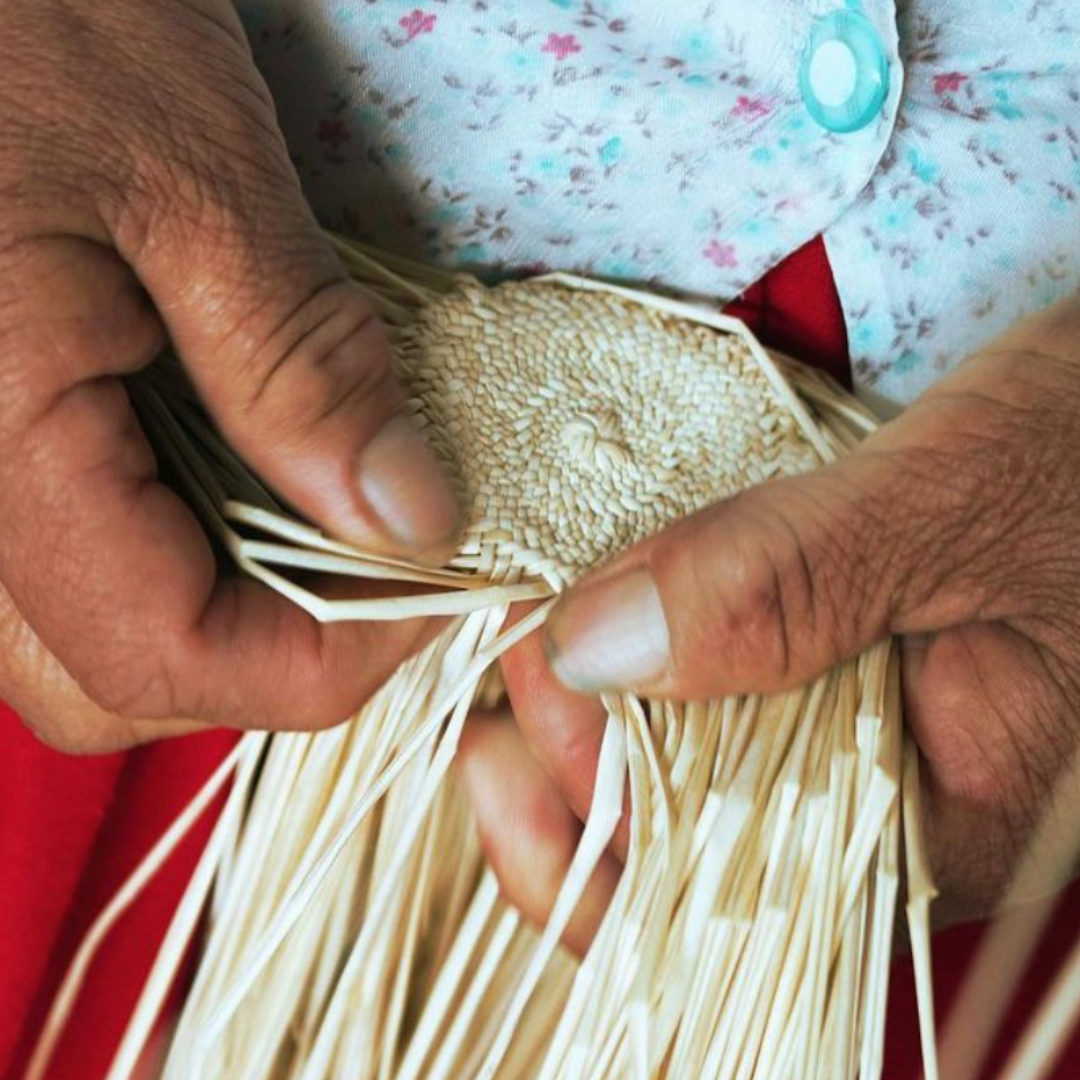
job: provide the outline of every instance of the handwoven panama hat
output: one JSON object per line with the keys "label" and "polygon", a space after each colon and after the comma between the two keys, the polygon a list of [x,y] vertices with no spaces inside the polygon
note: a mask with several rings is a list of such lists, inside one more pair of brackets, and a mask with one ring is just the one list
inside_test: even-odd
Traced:
{"label": "handwoven panama hat", "polygon": [[[897,652],[887,641],[796,692],[684,704],[616,694],[602,699],[608,715],[592,810],[547,925],[532,928],[502,898],[451,770],[463,725],[477,699],[498,694],[497,659],[545,621],[555,596],[583,574],[672,522],[754,485],[814,469],[844,454],[877,426],[869,412],[821,375],[765,351],[741,323],[703,307],[563,275],[487,287],[473,278],[428,271],[339,241],[339,252],[386,322],[412,411],[450,473],[467,522],[457,553],[438,570],[371,554],[323,534],[279,504],[222,442],[175,364],[161,363],[133,384],[131,394],[168,470],[241,568],[323,620],[449,617],[445,631],[394,675],[354,719],[328,732],[247,735],[94,928],[59,999],[29,1075],[40,1078],[93,949],[199,815],[224,790],[227,800],[113,1065],[113,1079],[130,1075],[204,912],[210,913],[197,972],[167,1056],[166,1078],[349,1080],[688,1078],[874,1078],[882,1074],[885,1003],[902,844],[929,1077],[934,1073],[926,911],[932,892],[922,848],[916,754],[902,727]],[[562,933],[630,800],[630,847],[617,891],[592,946],[578,959],[561,948]],[[342,597],[342,581],[382,581],[380,596]],[[515,601],[535,604],[522,620],[507,619]]]}

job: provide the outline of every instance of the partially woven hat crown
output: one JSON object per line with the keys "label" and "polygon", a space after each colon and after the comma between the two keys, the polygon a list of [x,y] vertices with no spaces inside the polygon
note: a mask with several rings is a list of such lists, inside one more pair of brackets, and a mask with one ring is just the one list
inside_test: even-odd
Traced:
{"label": "partially woven hat crown", "polygon": [[[447,617],[439,636],[398,670],[346,726],[321,733],[249,734],[199,795],[203,807],[232,780],[219,823],[167,938],[111,1076],[137,1062],[213,887],[208,938],[166,1064],[165,1080],[255,1080],[359,1078],[394,1080],[670,1080],[696,1076],[875,1080],[884,1062],[884,1009],[903,834],[924,1046],[933,1047],[927,908],[933,892],[920,833],[918,750],[902,736],[898,655],[886,642],[799,690],[686,704],[609,694],[589,817],[542,931],[535,932],[505,903],[451,769],[473,704],[486,702],[493,664],[544,623],[566,583],[669,523],[775,475],[801,472],[843,454],[876,425],[863,408],[819,376],[767,354],[742,325],[707,309],[559,275],[493,289],[339,244],[341,254],[392,332],[397,366],[429,438],[456,477],[468,531],[450,564],[436,569],[353,548],[286,514],[220,439],[174,366],[151,370],[131,388],[162,455],[239,567],[323,621]],[[578,962],[558,946],[630,802],[627,862],[593,943]],[[116,904],[88,936],[35,1054],[31,1080],[42,1080],[70,1001]],[[325,577],[376,582],[376,589],[319,591]],[[147,859],[157,866],[185,833],[174,825]]]}
{"label": "partially woven hat crown", "polygon": [[488,290],[469,280],[421,308],[396,339],[400,370],[429,436],[460,483],[471,538],[522,561],[552,559],[561,575],[572,578],[677,519],[779,473],[805,472],[820,460],[741,336],[724,334],[608,292],[571,290],[557,284],[513,283]]}

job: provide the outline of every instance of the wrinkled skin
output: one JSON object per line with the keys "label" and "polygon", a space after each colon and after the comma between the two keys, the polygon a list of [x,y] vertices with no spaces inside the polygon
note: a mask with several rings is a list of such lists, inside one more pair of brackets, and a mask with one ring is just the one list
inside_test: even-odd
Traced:
{"label": "wrinkled skin", "polygon": [[[321,627],[259,586],[221,577],[193,516],[162,484],[118,378],[149,363],[169,337],[220,426],[253,467],[313,521],[369,546],[437,560],[455,527],[428,451],[396,437],[384,489],[409,511],[404,532],[356,477],[381,431],[402,404],[380,328],[360,293],[347,283],[307,209],[232,7],[224,0],[0,0],[0,692],[44,741],[73,752],[99,752],[212,724],[315,728],[346,717],[432,629],[420,624]],[[628,680],[634,689],[682,698],[793,687],[891,632],[905,635],[906,711],[924,757],[930,839],[946,920],[980,913],[996,900],[1076,749],[1080,670],[1080,302],[1072,300],[1027,322],[953,374],[842,464],[721,503],[634,549],[568,596],[548,630],[547,650],[564,669],[601,586],[617,587],[621,570],[644,566],[666,617],[671,653],[660,675]],[[460,767],[505,890],[535,920],[546,915],[589,804],[602,721],[593,698],[566,690],[551,674],[539,634],[519,648],[505,666],[516,717],[479,717],[468,732]],[[568,939],[585,947],[617,878],[625,832],[601,867]],[[1072,871],[1071,853],[1048,849],[1030,891],[1050,888]]]}
{"label": "wrinkled skin", "polygon": [[214,723],[311,728],[338,721],[353,711],[430,629],[418,623],[323,628],[260,586],[218,576],[210,546],[189,510],[162,484],[119,377],[149,364],[169,338],[228,438],[284,497],[320,524],[367,546],[434,558],[454,540],[456,510],[430,451],[397,415],[404,398],[390,371],[384,332],[358,289],[347,280],[305,202],[233,7],[227,0],[0,0],[0,693],[43,740],[71,752],[104,751]]}
{"label": "wrinkled skin", "polygon": [[[1028,320],[960,367],[841,463],[806,476],[771,483],[701,512],[633,549],[570,592],[548,624],[546,647],[537,634],[505,666],[520,737],[491,717],[475,724],[462,772],[477,797],[485,837],[506,891],[526,911],[544,915],[529,851],[544,849],[544,866],[567,867],[572,849],[565,817],[586,815],[604,721],[594,699],[560,686],[545,660],[580,684],[686,699],[795,687],[891,633],[903,635],[905,712],[922,754],[928,839],[941,897],[935,917],[942,924],[985,914],[998,902],[1046,814],[1051,824],[1014,900],[1046,894],[1073,875],[1080,808],[1080,781],[1072,770],[1080,728],[1080,299],[1073,298]],[[667,623],[670,652],[660,672],[614,682],[581,661],[581,644],[597,626],[610,636],[621,628],[601,612],[628,572],[643,571],[654,586]],[[587,941],[617,877],[618,843],[569,934],[571,942]],[[525,791],[531,815],[520,809]]]}

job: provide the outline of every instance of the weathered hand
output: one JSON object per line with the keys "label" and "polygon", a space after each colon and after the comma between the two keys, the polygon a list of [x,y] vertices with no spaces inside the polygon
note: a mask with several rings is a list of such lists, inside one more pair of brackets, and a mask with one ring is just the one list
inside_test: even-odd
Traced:
{"label": "weathered hand", "polygon": [[[681,699],[775,691],[801,684],[891,633],[904,636],[906,716],[923,755],[928,838],[942,896],[938,916],[944,922],[984,913],[998,900],[1080,743],[1080,298],[1050,308],[974,357],[843,462],[802,477],[772,482],[700,513],[628,552],[565,596],[547,628],[547,650],[561,683],[585,692],[625,688]],[[495,852],[507,891],[529,912],[544,907],[532,892],[527,844],[548,846],[547,863],[565,868],[569,843],[537,817],[587,812],[603,720],[594,703],[551,680],[538,639],[523,645],[506,672],[525,745],[481,727],[471,737],[463,772],[476,796],[489,846],[498,845],[514,821],[516,853]],[[1041,855],[1028,892],[1047,891],[1071,876],[1073,864],[1063,828]],[[514,770],[527,745],[546,768],[519,785]],[[530,791],[532,817],[507,810],[521,789]]]}
{"label": "weathered hand", "polygon": [[404,399],[390,372],[382,330],[365,300],[346,278],[308,211],[231,2],[220,0],[0,0],[0,692],[42,738],[69,750],[103,750],[208,722],[308,727],[336,721],[352,711],[416,643],[422,625],[320,628],[297,609],[253,583],[218,579],[211,549],[186,506],[157,480],[154,461],[120,379],[152,361],[168,335],[219,424],[247,460],[292,503],[325,527],[369,545],[422,557],[452,542],[457,513],[432,454],[398,411]]}

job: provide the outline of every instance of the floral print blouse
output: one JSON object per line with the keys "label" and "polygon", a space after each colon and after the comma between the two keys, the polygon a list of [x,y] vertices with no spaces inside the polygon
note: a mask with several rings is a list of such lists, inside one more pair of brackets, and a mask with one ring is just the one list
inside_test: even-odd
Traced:
{"label": "floral print blouse", "polygon": [[[563,268],[726,302],[810,238],[823,233],[846,318],[857,385],[878,400],[905,403],[973,350],[1023,315],[1080,286],[1080,2],[1076,0],[343,0],[239,0],[239,6],[309,196],[326,224],[401,253],[494,276]],[[851,131],[828,130],[808,109],[805,59],[817,27],[853,11],[879,51],[888,76],[872,115]]]}

